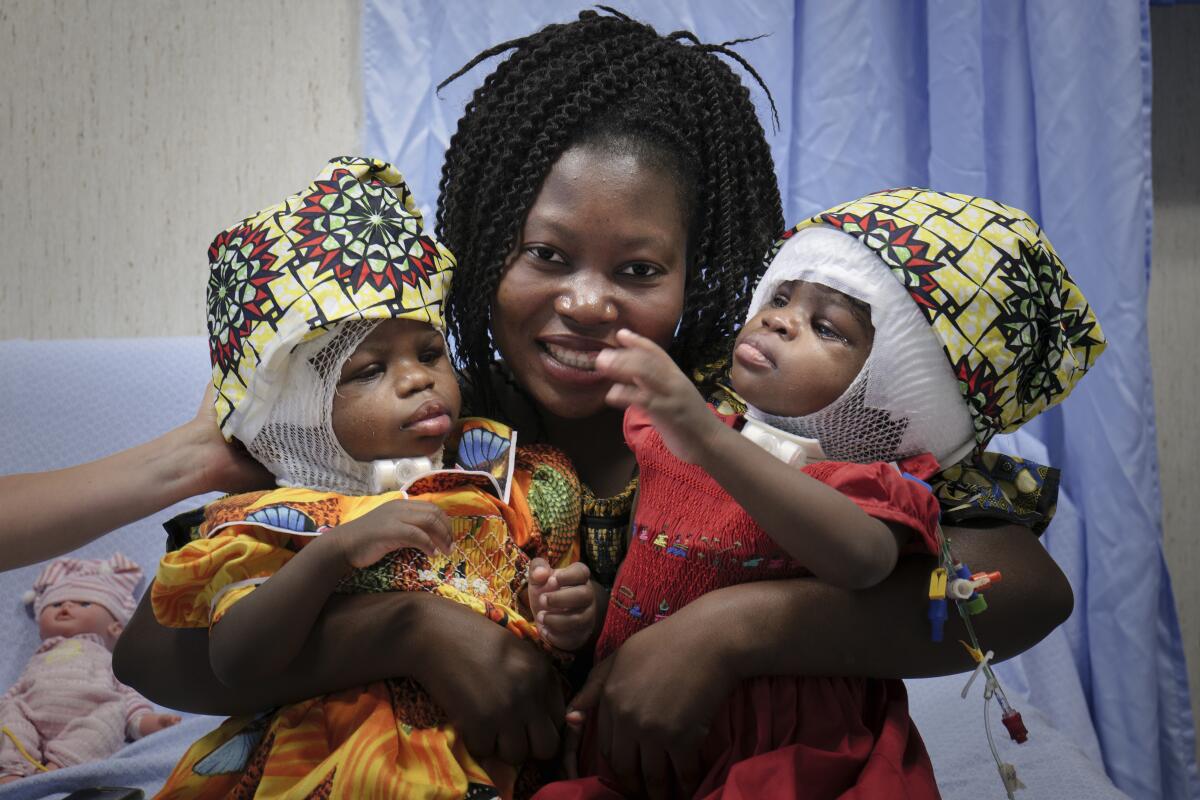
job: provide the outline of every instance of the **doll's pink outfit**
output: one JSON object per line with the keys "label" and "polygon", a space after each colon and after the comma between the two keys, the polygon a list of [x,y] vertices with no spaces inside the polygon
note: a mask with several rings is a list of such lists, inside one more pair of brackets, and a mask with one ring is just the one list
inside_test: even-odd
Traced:
{"label": "doll's pink outfit", "polygon": [[29,756],[38,761],[63,767],[105,758],[120,748],[126,740],[140,738],[138,725],[142,716],[153,711],[149,703],[132,689],[119,683],[113,675],[111,654],[101,638],[94,634],[85,633],[70,637],[52,637],[42,642],[17,682],[0,699],[0,723],[6,731],[0,740],[0,775],[29,775],[38,770],[16,746],[15,737]]}

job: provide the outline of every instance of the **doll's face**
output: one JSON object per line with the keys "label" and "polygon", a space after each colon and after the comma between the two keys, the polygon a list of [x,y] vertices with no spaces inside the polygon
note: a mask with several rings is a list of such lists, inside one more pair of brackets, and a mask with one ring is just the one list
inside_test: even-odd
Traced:
{"label": "doll's face", "polygon": [[42,611],[38,621],[42,640],[56,636],[70,637],[85,633],[90,633],[102,636],[110,650],[120,634],[122,626],[107,609],[95,602],[64,600],[59,602],[48,604]]}

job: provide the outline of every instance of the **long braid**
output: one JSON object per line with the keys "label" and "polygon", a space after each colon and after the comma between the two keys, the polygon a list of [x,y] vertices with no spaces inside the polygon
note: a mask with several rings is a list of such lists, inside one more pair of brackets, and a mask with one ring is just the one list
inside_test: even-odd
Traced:
{"label": "long braid", "polygon": [[768,247],[783,226],[781,204],[768,145],[746,87],[718,54],[732,58],[762,85],[758,73],[726,44],[705,44],[686,31],[666,35],[603,6],[604,14],[584,10],[575,22],[551,25],[530,35],[488,48],[443,82],[439,88],[489,58],[512,50],[473,94],[447,150],[439,187],[441,200],[435,221],[440,238],[456,253],[459,268],[447,305],[460,371],[473,386],[479,413],[498,413],[489,373],[492,360],[491,309],[503,268],[544,179],[557,159],[572,146],[586,141],[629,140],[646,149],[675,180],[690,219],[687,297],[671,355],[690,373],[724,357],[733,330],[742,319]]}

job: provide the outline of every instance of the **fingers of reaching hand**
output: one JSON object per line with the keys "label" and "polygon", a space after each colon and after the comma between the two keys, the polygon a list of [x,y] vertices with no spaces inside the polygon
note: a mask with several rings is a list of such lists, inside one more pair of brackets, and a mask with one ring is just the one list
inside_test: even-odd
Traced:
{"label": "fingers of reaching hand", "polygon": [[656,387],[660,384],[668,367],[675,366],[669,356],[654,343],[635,334],[629,334],[636,337],[636,341],[627,346],[605,349],[597,358],[596,366],[605,376],[619,383],[634,384],[645,387]]}

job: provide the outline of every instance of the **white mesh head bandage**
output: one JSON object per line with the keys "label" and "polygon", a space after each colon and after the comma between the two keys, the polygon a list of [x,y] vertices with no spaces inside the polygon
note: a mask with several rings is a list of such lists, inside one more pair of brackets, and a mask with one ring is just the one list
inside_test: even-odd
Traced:
{"label": "white mesh head bandage", "polygon": [[842,395],[825,409],[802,417],[780,417],[750,406],[746,416],[788,433],[817,440],[828,459],[857,462],[890,461],[928,452],[946,466],[968,454],[975,442],[971,417],[941,344],[903,286],[875,254],[851,236],[829,227],[814,227],[799,231],[784,244],[753,293],[749,318],[758,313],[784,282],[800,280],[824,285],[869,304],[875,341],[863,369]]}
{"label": "white mesh head bandage", "polygon": [[415,473],[426,472],[437,464],[437,460],[422,457],[383,462],[363,462],[353,459],[338,441],[332,426],[332,407],[341,367],[381,320],[353,320],[336,325],[327,333],[299,344],[288,353],[279,391],[264,413],[266,422],[247,444],[247,450],[274,474],[279,485],[359,495],[399,488],[397,481],[391,479],[410,465]]}

